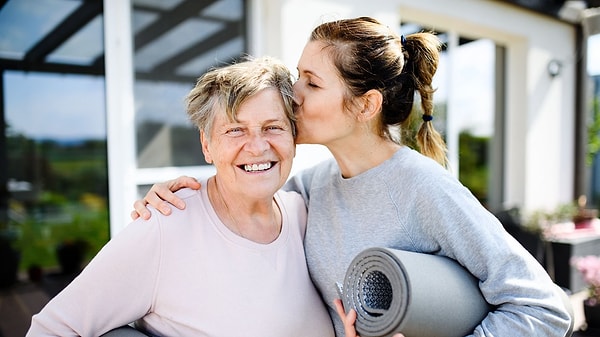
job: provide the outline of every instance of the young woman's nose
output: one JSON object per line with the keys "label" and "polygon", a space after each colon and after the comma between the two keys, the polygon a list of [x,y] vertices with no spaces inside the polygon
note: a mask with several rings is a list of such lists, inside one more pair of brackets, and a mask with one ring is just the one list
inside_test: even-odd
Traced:
{"label": "young woman's nose", "polygon": [[293,86],[293,99],[294,107],[299,106],[302,104],[302,99],[301,97],[299,85],[298,86],[299,81],[297,81]]}

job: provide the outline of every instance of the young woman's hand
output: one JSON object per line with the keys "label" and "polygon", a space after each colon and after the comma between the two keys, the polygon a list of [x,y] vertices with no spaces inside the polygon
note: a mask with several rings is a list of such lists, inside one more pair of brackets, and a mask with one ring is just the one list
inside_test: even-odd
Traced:
{"label": "young woman's hand", "polygon": [[341,299],[335,299],[334,302],[335,307],[338,314],[343,323],[346,337],[359,337],[356,331],[354,326],[356,319],[357,315],[355,310],[351,309],[349,313],[346,314],[345,310],[342,303]]}
{"label": "young woman's hand", "polygon": [[[351,309],[349,313],[346,314],[341,299],[335,299],[334,304],[337,312],[344,325],[345,335],[347,337],[361,337],[357,333],[355,328],[355,324],[357,316],[355,309]],[[393,337],[404,337],[404,335],[400,333],[393,335]]]}
{"label": "young woman's hand", "polygon": [[200,189],[201,185],[195,178],[187,176],[181,176],[176,179],[154,184],[143,199],[134,201],[134,210],[131,214],[132,219],[134,220],[140,217],[147,220],[152,215],[145,205],[150,204],[163,214],[168,216],[171,212],[170,204],[180,209],[185,209],[185,203],[172,192],[174,192],[182,188],[186,187],[194,189]]}

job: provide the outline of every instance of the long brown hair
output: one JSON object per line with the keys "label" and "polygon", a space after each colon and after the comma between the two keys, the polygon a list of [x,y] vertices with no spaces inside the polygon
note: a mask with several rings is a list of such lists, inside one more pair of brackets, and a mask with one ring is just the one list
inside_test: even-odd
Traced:
{"label": "long brown hair", "polygon": [[422,32],[408,35],[404,38],[396,34],[388,27],[369,16],[328,22],[321,24],[313,30],[309,40],[325,43],[332,57],[333,62],[346,86],[352,98],[361,96],[371,89],[375,89],[381,92],[383,100],[378,130],[380,136],[399,142],[391,133],[390,128],[396,126],[408,127],[409,117],[412,110],[416,91],[419,95],[423,114],[423,121],[415,137],[421,153],[435,160],[444,166],[447,166],[446,145],[441,135],[436,131],[431,122],[433,111],[433,94],[435,90],[432,86],[432,79],[437,69],[442,43],[434,33]]}

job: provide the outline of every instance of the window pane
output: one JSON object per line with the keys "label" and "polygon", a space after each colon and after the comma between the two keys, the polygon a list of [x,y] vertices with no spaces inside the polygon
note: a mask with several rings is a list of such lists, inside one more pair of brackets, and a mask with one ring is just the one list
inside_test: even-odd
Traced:
{"label": "window pane", "polygon": [[143,168],[171,166],[185,166],[206,164],[202,155],[198,130],[189,123],[184,108],[184,98],[191,88],[191,84],[186,85],[182,83],[172,82],[144,81],[139,80],[135,84],[136,110],[136,140],[138,147],[137,157],[138,167]]}
{"label": "window pane", "polygon": [[47,61],[52,62],[73,64],[90,65],[94,63],[104,53],[103,42],[103,15],[98,15],[80,30],[76,33],[47,57]]}
{"label": "window pane", "polygon": [[81,4],[77,1],[51,0],[20,0],[18,1],[10,1],[5,4],[0,12],[0,51],[0,57],[17,59],[22,58],[29,49],[37,43],[58,24],[74,11]]}
{"label": "window pane", "polygon": [[[21,259],[20,263],[21,269],[40,268],[47,270],[60,266],[62,272],[78,269],[87,258],[91,258],[108,240],[107,164],[104,96],[104,78],[92,76],[5,71],[3,78],[5,85],[5,119],[8,127],[5,131],[8,163],[7,172],[9,196],[8,226],[17,240],[15,244],[20,251]],[[74,249],[64,256],[60,254],[60,246]]]}
{"label": "window pane", "polygon": [[188,122],[184,104],[185,97],[195,83],[198,77],[211,67],[224,65],[238,60],[246,52],[246,43],[243,0],[225,0],[215,1],[205,0],[178,2],[173,0],[168,6],[159,6],[158,2],[133,0],[132,25],[134,33],[134,65],[136,78],[135,82],[137,161],[138,168],[152,168],[174,166],[187,166],[206,165],[201,150],[198,130]]}
{"label": "window pane", "polygon": [[[485,39],[474,40],[463,36],[453,36],[444,32],[435,32],[444,44],[439,66],[433,81],[435,108],[434,126],[444,137],[448,145],[449,157],[459,179],[484,205],[492,209],[501,206],[501,191],[490,191],[490,186],[501,186],[502,162],[493,160],[501,157],[502,146],[494,146],[502,143],[498,135],[495,117],[497,112],[495,80],[497,46],[493,41]],[[402,33],[406,35],[417,32],[434,30],[416,24],[404,23],[401,27]],[[405,140],[408,145],[417,146],[412,141],[413,134],[409,134]],[[415,121],[415,128],[420,125],[420,118]],[[471,55],[478,55],[474,59]]]}
{"label": "window pane", "polygon": [[[460,90],[454,90],[456,107],[453,111],[455,120],[456,131],[458,131],[459,178],[484,205],[488,206],[490,171],[490,150],[491,142],[494,136],[494,80],[495,58],[495,46],[492,41],[480,39],[461,45],[456,52],[455,58],[457,68],[455,73],[460,75],[460,79],[454,79],[460,81]],[[477,55],[475,63],[470,55]]]}

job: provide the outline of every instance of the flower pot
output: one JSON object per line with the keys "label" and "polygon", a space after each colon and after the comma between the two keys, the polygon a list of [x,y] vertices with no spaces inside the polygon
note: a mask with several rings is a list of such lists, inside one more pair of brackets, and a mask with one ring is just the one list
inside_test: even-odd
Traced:
{"label": "flower pot", "polygon": [[584,314],[588,330],[600,330],[600,304],[590,305],[586,299],[583,303],[584,307]]}
{"label": "flower pot", "polygon": [[0,239],[0,288],[6,288],[12,286],[17,280],[18,270],[20,259],[20,252],[13,248],[8,240]]}
{"label": "flower pot", "polygon": [[60,244],[56,249],[56,253],[59,264],[61,268],[61,272],[66,275],[74,274],[78,274],[81,270],[85,255],[87,247],[87,243],[82,240],[78,240],[74,241],[66,241]]}

